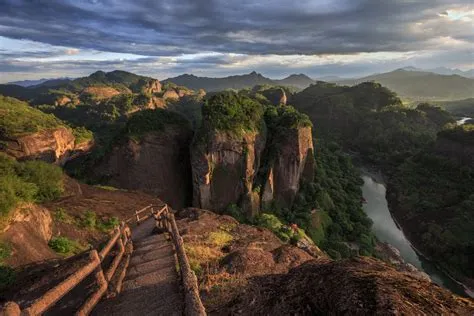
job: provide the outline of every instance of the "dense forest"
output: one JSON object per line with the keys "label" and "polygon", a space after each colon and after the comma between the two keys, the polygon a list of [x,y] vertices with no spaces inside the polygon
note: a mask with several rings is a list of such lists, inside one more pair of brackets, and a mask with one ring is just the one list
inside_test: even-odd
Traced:
{"label": "dense forest", "polygon": [[422,103],[413,108],[406,107],[394,93],[378,84],[366,83],[352,87],[344,87],[323,83],[318,83],[297,94],[292,101],[298,109],[309,115],[315,123],[315,133],[327,141],[335,141],[341,144],[345,150],[358,156],[363,163],[374,165],[382,170],[388,182],[389,200],[391,210],[417,247],[451,273],[461,278],[474,276],[474,259],[472,255],[473,244],[472,235],[474,220],[472,216],[473,180],[472,158],[468,153],[472,148],[473,135],[469,124],[456,128],[454,117],[438,106]]}

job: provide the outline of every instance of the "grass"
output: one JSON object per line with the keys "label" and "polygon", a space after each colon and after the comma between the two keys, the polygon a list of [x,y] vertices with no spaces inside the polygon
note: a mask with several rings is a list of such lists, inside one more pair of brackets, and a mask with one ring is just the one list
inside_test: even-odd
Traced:
{"label": "grass", "polygon": [[28,202],[42,202],[51,201],[60,197],[63,191],[63,172],[59,167],[39,161],[18,162],[12,158],[4,154],[0,153],[0,218],[2,222],[9,218],[11,211],[21,203]]}
{"label": "grass", "polygon": [[73,129],[73,134],[75,138],[75,145],[80,144],[92,141],[94,138],[94,133],[84,127],[80,126],[82,127],[77,127]]}
{"label": "grass", "polygon": [[120,220],[116,217],[112,217],[104,219],[99,219],[94,211],[90,210],[86,210],[86,211],[82,217],[80,222],[82,227],[92,230],[98,230],[104,232],[108,232],[112,230],[120,224]]}
{"label": "grass", "polygon": [[220,258],[221,256],[221,252],[214,248],[210,247],[206,245],[193,245],[185,244],[185,250],[189,260],[191,268],[198,277],[202,276],[203,272],[203,268],[202,267]]}
{"label": "grass", "polygon": [[11,247],[8,243],[2,242],[0,242],[0,264],[2,264],[4,260],[10,257],[12,252]]}
{"label": "grass", "polygon": [[76,241],[68,238],[66,237],[60,236],[58,237],[54,237],[50,240],[48,244],[51,249],[60,254],[67,256],[79,253],[87,249]]}
{"label": "grass", "polygon": [[6,97],[0,95],[0,125],[4,134],[9,137],[17,137],[38,132],[42,130],[56,128],[65,125],[57,118],[51,114],[46,114],[28,105],[28,103],[20,101],[14,98]]}
{"label": "grass", "polygon": [[53,213],[53,217],[56,221],[68,224],[73,224],[76,222],[74,218],[70,215],[67,212],[64,208],[57,208]]}
{"label": "grass", "polygon": [[207,240],[207,242],[217,247],[223,247],[227,245],[233,240],[233,236],[228,233],[229,232],[223,231],[217,231],[209,233]]}

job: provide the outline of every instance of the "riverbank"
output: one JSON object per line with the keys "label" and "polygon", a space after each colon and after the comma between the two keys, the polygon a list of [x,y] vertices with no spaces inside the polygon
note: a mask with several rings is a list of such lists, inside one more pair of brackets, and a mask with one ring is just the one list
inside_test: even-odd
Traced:
{"label": "riverbank", "polygon": [[379,240],[386,242],[396,247],[406,262],[413,265],[422,272],[426,272],[434,282],[448,288],[452,291],[465,296],[473,296],[472,290],[465,284],[457,280],[438,265],[422,253],[411,241],[414,240],[413,235],[403,229],[404,225],[393,211],[394,207],[394,203],[387,198],[391,193],[386,191],[388,180],[381,172],[373,168],[361,167],[364,183],[363,192],[371,197],[365,196],[369,205],[365,205],[365,210],[368,215],[374,222],[373,229]]}

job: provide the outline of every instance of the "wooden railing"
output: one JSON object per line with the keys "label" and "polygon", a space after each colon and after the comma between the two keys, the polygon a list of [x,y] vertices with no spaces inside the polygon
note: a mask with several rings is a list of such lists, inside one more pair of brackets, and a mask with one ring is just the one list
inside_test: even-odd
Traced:
{"label": "wooden railing", "polygon": [[177,226],[174,215],[170,210],[167,205],[154,214],[158,229],[164,229],[170,234],[174,244],[177,256],[181,278],[184,290],[185,300],[185,315],[192,316],[203,316],[207,315],[204,307],[200,298],[197,278],[190,266],[189,260],[186,254],[184,243]]}
{"label": "wooden railing", "polygon": [[[134,216],[128,219],[115,229],[107,243],[100,252],[92,249],[89,253],[89,259],[84,265],[64,280],[37,299],[28,307],[22,310],[16,302],[7,302],[0,310],[0,315],[12,316],[39,315],[47,311],[87,277],[94,272],[94,282],[97,286],[96,290],[89,296],[78,310],[75,315],[88,315],[108,290],[111,296],[119,294],[133,248],[130,229],[128,224],[134,222],[138,225],[147,218],[154,216],[157,227],[167,231],[171,237],[176,251],[182,283],[184,288],[185,300],[185,314],[191,316],[205,316],[206,312],[200,298],[197,279],[190,266],[185,250],[183,240],[179,233],[174,216],[167,205],[161,206],[150,205],[140,210],[135,212]],[[113,247],[117,246],[117,252],[110,265],[104,272],[102,265],[104,258],[108,256]],[[124,265],[120,272],[116,275],[116,271],[123,259]],[[110,282],[114,276],[116,282]],[[148,211],[146,215],[142,214]]]}
{"label": "wooden railing", "polygon": [[[120,226],[115,228],[112,235],[106,244],[99,253],[96,249],[89,251],[88,261],[80,268],[54,287],[45,293],[26,308],[21,310],[18,304],[11,302],[4,304],[0,311],[0,315],[15,316],[22,315],[38,315],[42,314],[51,308],[62,298],[81,283],[85,279],[94,272],[94,282],[96,285],[96,289],[85,301],[75,314],[78,315],[88,315],[100,300],[108,289],[112,296],[120,292],[122,282],[125,275],[124,271],[117,275],[117,279],[113,287],[109,288],[110,282],[114,276],[120,263],[125,255],[125,263],[123,271],[126,270],[133,247],[131,240],[131,231],[126,223],[122,222]],[[115,246],[117,246],[117,251],[109,267],[104,271],[102,265],[104,259]]]}

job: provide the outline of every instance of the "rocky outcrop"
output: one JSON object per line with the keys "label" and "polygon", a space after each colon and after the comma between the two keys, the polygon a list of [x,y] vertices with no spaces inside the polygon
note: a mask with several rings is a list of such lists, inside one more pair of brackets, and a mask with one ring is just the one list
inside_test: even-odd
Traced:
{"label": "rocky outcrop", "polygon": [[[95,100],[99,100],[108,99],[112,97],[121,93],[121,92],[111,87],[103,86],[104,87],[98,86],[91,86],[86,88],[81,92],[80,97],[82,99],[87,98],[91,98]],[[124,91],[127,93],[131,93],[131,91]]]}
{"label": "rocky outcrop", "polygon": [[139,190],[156,196],[168,203],[173,207],[179,209],[189,204],[191,199],[191,172],[189,162],[189,147],[192,137],[192,130],[183,126],[166,125],[163,131],[146,133],[137,140],[133,138],[127,138],[117,144],[94,171],[95,175],[105,181],[108,185],[131,190]]}
{"label": "rocky outcrop", "polygon": [[287,207],[291,206],[298,190],[301,180],[312,181],[315,167],[313,141],[310,127],[302,127],[304,128],[290,129],[279,140],[277,147],[277,154],[271,166],[264,185],[262,195],[262,204],[267,204],[273,200],[278,201],[280,205]]}
{"label": "rocky outcrop", "polygon": [[206,140],[201,142],[195,141],[192,151],[191,163],[193,174],[193,204],[198,207],[215,210],[219,212],[225,210],[225,208],[231,204],[239,204],[247,200],[247,213],[252,212],[251,205],[253,185],[253,181],[260,164],[261,155],[264,149],[265,139],[261,134],[254,132],[249,132],[243,135],[241,138],[221,132],[216,132]]}
{"label": "rocky outcrop", "polygon": [[146,93],[147,94],[160,93],[162,90],[162,86],[159,80],[154,79],[150,79],[142,88],[142,92]]}
{"label": "rocky outcrop", "polygon": [[287,103],[287,96],[285,90],[281,88],[271,88],[273,89],[268,89],[261,92],[272,104],[276,106],[279,105],[286,105]]}
{"label": "rocky outcrop", "polygon": [[391,266],[376,259],[365,257],[359,257],[340,261],[333,261],[322,259],[308,261],[291,270],[286,274],[266,275],[253,278],[247,285],[240,288],[231,301],[224,307],[214,307],[223,315],[241,314],[270,315],[381,315],[472,315],[474,311],[474,301],[456,296],[444,289],[428,281],[417,278],[411,274],[398,272]]}
{"label": "rocky outcrop", "polygon": [[6,263],[11,266],[15,267],[47,259],[56,258],[57,254],[48,247],[48,243],[52,236],[52,219],[49,211],[41,206],[30,204],[26,204],[13,211],[12,215],[7,226],[3,230],[2,235],[2,239],[8,243],[12,251],[11,256],[7,259]]}
{"label": "rocky outcrop", "polygon": [[3,140],[4,146],[3,151],[7,154],[19,160],[25,160],[38,159],[53,163],[64,164],[67,160],[75,148],[75,139],[70,129],[63,127],[58,127],[60,128],[41,131],[37,133],[10,139]]}
{"label": "rocky outcrop", "polygon": [[179,100],[180,96],[174,89],[169,89],[165,91],[163,95],[163,99],[166,100],[170,99],[173,100]]}

